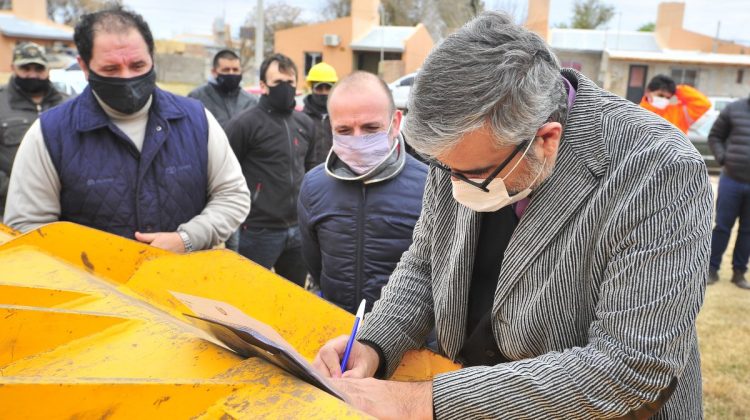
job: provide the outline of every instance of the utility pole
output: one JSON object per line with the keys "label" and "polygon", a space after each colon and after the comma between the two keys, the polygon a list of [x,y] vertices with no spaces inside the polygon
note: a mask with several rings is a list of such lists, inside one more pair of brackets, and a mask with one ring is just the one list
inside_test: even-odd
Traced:
{"label": "utility pole", "polygon": [[378,7],[380,14],[380,28],[381,42],[380,55],[380,59],[378,67],[378,75],[382,78],[384,71],[384,48],[385,26],[385,9],[381,1]]}
{"label": "utility pole", "polygon": [[255,30],[255,55],[254,59],[255,79],[259,85],[260,77],[260,66],[263,60],[264,56],[264,13],[263,0],[257,0],[257,4]]}
{"label": "utility pole", "polygon": [[717,54],[720,41],[720,31],[721,21],[718,21],[717,24],[716,35],[714,39],[712,51],[712,52]]}

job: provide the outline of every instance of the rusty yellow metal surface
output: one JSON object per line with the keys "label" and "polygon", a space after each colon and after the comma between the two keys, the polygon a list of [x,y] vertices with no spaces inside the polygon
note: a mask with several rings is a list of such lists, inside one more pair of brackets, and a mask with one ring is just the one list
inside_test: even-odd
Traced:
{"label": "rusty yellow metal surface", "polygon": [[0,244],[4,243],[18,235],[18,232],[17,232],[9,227],[0,223]]}
{"label": "rusty yellow metal surface", "polygon": [[[289,375],[261,359],[244,359],[227,350],[203,339],[204,333],[191,325],[182,314],[188,311],[168,293],[176,291],[225,301],[275,328],[310,361],[327,339],[350,332],[352,316],[231,251],[215,250],[180,256],[119,237],[69,223],[55,223],[22,235],[0,226],[0,418],[280,418],[360,418],[364,415],[336,398]],[[394,379],[403,380],[425,380],[438,373],[458,368],[453,363],[426,350],[407,354]]]}

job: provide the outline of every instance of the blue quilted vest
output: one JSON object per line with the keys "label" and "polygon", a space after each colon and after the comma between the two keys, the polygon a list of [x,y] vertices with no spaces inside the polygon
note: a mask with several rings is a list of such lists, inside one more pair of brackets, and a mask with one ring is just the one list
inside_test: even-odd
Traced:
{"label": "blue quilted vest", "polygon": [[187,222],[203,210],[207,201],[208,124],[203,106],[197,101],[172,95],[157,88],[154,92],[142,150],[140,154],[132,141],[113,124],[96,100],[89,87],[81,95],[42,114],[40,121],[45,142],[61,183],[60,197],[61,211],[60,220],[70,221],[133,239],[135,232],[174,232],[180,224]]}

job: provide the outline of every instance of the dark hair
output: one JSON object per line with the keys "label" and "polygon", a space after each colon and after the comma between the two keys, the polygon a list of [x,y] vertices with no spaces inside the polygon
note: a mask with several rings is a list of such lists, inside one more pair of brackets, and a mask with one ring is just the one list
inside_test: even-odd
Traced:
{"label": "dark hair", "polygon": [[674,95],[676,91],[676,84],[672,78],[663,74],[659,74],[652,78],[650,82],[648,83],[647,90],[653,92],[653,91],[664,90]]}
{"label": "dark hair", "polygon": [[295,79],[297,79],[298,72],[295,63],[288,57],[282,54],[276,53],[264,59],[260,67],[260,80],[266,83],[266,74],[269,67],[273,62],[277,62],[278,64],[279,71],[283,73],[287,73],[291,70],[294,74]]}
{"label": "dark hair", "polygon": [[240,58],[234,51],[227,49],[223,49],[216,53],[213,59],[213,67],[215,70],[218,66],[220,58],[221,59],[235,60],[239,60]]}
{"label": "dark hair", "polygon": [[154,50],[154,43],[153,36],[148,25],[141,15],[120,6],[117,6],[83,15],[74,30],[74,41],[78,50],[79,54],[86,65],[90,64],[94,42],[95,32],[120,33],[126,32],[130,29],[137,29],[143,38],[149,49],[149,53],[153,58]]}

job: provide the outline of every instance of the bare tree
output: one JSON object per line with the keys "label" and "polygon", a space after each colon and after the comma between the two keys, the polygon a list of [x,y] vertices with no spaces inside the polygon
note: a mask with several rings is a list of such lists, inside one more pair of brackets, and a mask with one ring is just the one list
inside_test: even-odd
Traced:
{"label": "bare tree", "polygon": [[351,0],[326,0],[322,15],[325,20],[331,20],[345,17],[350,16],[351,12]]}
{"label": "bare tree", "polygon": [[48,0],[48,17],[56,22],[71,25],[75,25],[83,14],[96,11],[105,8],[120,5],[122,5],[122,0]]}
{"label": "bare tree", "polygon": [[[306,23],[302,18],[302,9],[283,2],[266,4],[264,8],[264,37],[263,56],[274,53],[274,37],[276,31],[299,26]],[[246,36],[241,36],[239,48],[241,60],[243,64],[243,72],[250,69],[254,64],[255,42],[250,30],[245,33],[241,31]],[[245,27],[254,27],[256,20],[255,11],[249,13],[246,19]]]}

